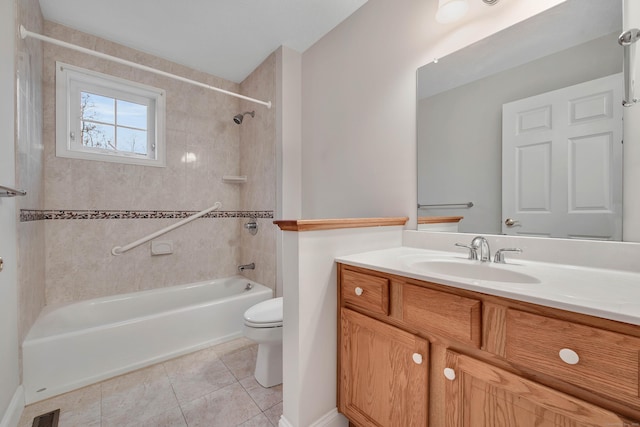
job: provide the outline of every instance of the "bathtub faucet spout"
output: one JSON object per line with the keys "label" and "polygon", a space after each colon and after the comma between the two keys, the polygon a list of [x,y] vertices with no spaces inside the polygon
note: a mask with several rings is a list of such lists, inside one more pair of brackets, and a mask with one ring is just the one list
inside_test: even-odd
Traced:
{"label": "bathtub faucet spout", "polygon": [[242,272],[247,269],[250,270],[254,270],[255,268],[255,263],[249,263],[251,264],[247,264],[238,266],[238,270],[241,272]]}

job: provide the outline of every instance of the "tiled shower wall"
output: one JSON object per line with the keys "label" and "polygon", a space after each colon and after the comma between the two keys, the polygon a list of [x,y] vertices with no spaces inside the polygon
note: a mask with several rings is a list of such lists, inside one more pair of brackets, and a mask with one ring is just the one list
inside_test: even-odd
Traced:
{"label": "tiled shower wall", "polygon": [[[240,203],[245,210],[256,211],[264,209],[276,211],[276,106],[266,109],[241,99],[240,106],[242,112],[255,110],[255,117],[246,116],[240,128],[240,168],[242,175],[247,175],[247,183],[241,186]],[[241,253],[241,263],[255,262],[256,270],[244,272],[247,277],[261,283],[276,283],[276,239],[277,227],[270,218],[257,218],[258,234],[252,235],[243,229],[240,237]],[[248,77],[240,85],[241,93],[258,99],[276,101],[276,54],[273,53]]]}
{"label": "tiled shower wall", "polygon": [[[46,303],[54,304],[235,275],[239,263],[252,262],[242,252],[243,224],[247,220],[233,217],[245,215],[245,210],[272,211],[275,195],[247,207],[241,201],[243,185],[223,183],[221,176],[247,174],[250,181],[260,182],[270,180],[275,189],[275,177],[266,176],[267,169],[245,173],[241,170],[240,145],[255,143],[241,138],[240,127],[231,120],[241,109],[240,102],[235,98],[142,71],[51,45],[45,43],[43,72],[44,114],[45,204],[47,210],[65,210],[82,217],[86,211],[96,211],[92,217],[100,217],[102,213],[124,212],[127,217],[138,216],[142,219],[56,219],[40,221],[45,223],[46,247]],[[165,89],[167,110],[166,119],[167,167],[161,168],[61,158],[55,156],[55,60]],[[240,90],[240,85],[50,22],[44,22],[46,35],[236,92]],[[202,210],[217,202],[222,202],[222,211],[232,211],[231,218],[200,218],[157,239],[173,241],[174,254],[151,257],[149,242],[119,256],[110,255],[114,245],[122,246],[179,220],[143,218],[161,210],[166,213]],[[275,259],[272,266],[263,270],[273,272],[258,279],[273,288],[275,284]],[[256,117],[270,110],[255,105]],[[274,123],[263,126],[267,130],[275,130]],[[275,232],[273,236],[272,245],[271,252],[275,252]]]}
{"label": "tiled shower wall", "polygon": [[[44,209],[44,185],[43,178],[44,170],[42,128],[43,124],[42,75],[43,54],[41,42],[33,39],[23,40],[16,35],[17,92],[16,117],[16,187],[27,191],[27,195],[16,199],[18,209]],[[45,303],[45,226],[43,221],[27,223],[18,222],[18,301],[19,307],[18,334],[21,342],[38,315]],[[38,0],[17,1],[17,30],[21,24],[31,31],[42,32],[43,21]]]}

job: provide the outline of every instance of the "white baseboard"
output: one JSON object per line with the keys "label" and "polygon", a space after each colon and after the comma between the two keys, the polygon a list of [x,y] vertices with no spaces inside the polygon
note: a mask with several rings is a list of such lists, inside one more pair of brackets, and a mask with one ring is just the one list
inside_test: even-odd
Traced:
{"label": "white baseboard", "polygon": [[[344,427],[348,426],[348,420],[342,415],[337,411],[337,407],[333,409],[310,425],[309,427]],[[278,427],[296,427],[286,419],[284,415],[282,415],[279,421]]]}
{"label": "white baseboard", "polygon": [[278,426],[279,427],[295,427],[284,417],[286,416],[282,415],[279,421]]}
{"label": "white baseboard", "polygon": [[17,427],[25,405],[25,401],[24,390],[21,384],[16,390],[8,407],[4,415],[0,421],[0,427]]}

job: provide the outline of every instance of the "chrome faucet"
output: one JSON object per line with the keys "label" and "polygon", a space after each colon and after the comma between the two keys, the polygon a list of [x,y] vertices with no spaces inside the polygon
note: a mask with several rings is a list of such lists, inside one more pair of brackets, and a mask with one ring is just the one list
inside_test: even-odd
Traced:
{"label": "chrome faucet", "polygon": [[518,248],[504,248],[497,250],[494,257],[494,262],[497,263],[505,264],[504,253],[505,252],[509,252],[522,253],[522,249]]}
{"label": "chrome faucet", "polygon": [[479,256],[479,260],[482,262],[491,262],[491,254],[489,246],[487,239],[481,236],[478,236],[473,239],[471,243],[471,247],[477,250],[480,249]]}
{"label": "chrome faucet", "polygon": [[248,269],[249,270],[254,270],[255,268],[255,263],[249,263],[251,264],[240,265],[238,266],[238,270],[241,272]]}

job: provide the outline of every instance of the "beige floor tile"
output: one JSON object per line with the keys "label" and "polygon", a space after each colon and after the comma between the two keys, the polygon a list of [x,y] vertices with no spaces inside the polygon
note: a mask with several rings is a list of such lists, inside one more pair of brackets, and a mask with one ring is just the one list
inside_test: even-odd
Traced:
{"label": "beige floor tile", "polygon": [[43,401],[26,407],[20,420],[19,427],[30,427],[35,416],[60,408],[60,427],[225,427],[268,427],[277,426],[282,412],[282,386],[264,388],[258,384],[253,375],[257,353],[257,344],[245,337],[105,381],[101,383]]}
{"label": "beige floor tile", "polygon": [[222,356],[221,358],[224,363],[238,380],[254,375],[257,353],[257,344]]}
{"label": "beige floor tile", "polygon": [[245,337],[242,337],[228,342],[217,345],[213,347],[214,351],[220,356],[235,352],[252,346],[258,345],[253,341]]}
{"label": "beige floor tile", "polygon": [[237,381],[233,375],[219,358],[213,349],[207,349],[184,356],[164,363],[164,366],[179,402],[183,404],[225,387]]}
{"label": "beige floor tile", "polygon": [[145,420],[162,413],[172,408],[178,407],[178,402],[172,388],[168,377],[162,365],[156,365],[106,381],[102,385],[102,416],[103,424],[114,425],[126,425],[132,420]]}
{"label": "beige floor tile", "polygon": [[234,427],[247,421],[260,414],[260,410],[239,383],[236,383],[231,385],[181,406],[189,427]]}
{"label": "beige floor tile", "polygon": [[179,407],[175,407],[166,411],[147,417],[142,417],[138,418],[133,416],[125,420],[113,418],[107,418],[103,420],[101,427],[187,427],[186,421]]}
{"label": "beige floor tile", "polygon": [[238,427],[273,427],[273,425],[266,416],[262,413],[257,416],[251,419],[246,422],[239,425]]}
{"label": "beige floor tile", "polygon": [[33,418],[39,415],[52,411],[56,409],[60,409],[59,427],[90,426],[100,426],[101,408],[100,402],[101,398],[101,385],[97,384],[58,396],[27,406],[24,411],[19,422],[19,427],[31,427],[33,422]]}
{"label": "beige floor tile", "polygon": [[274,426],[278,426],[280,418],[281,418],[283,411],[283,405],[284,404],[280,403],[265,411],[264,412],[265,416],[267,416],[267,417]]}
{"label": "beige floor tile", "polygon": [[253,376],[250,376],[241,380],[240,383],[245,389],[254,401],[262,411],[271,408],[282,401],[282,385],[280,385],[268,388],[263,387],[257,382]]}

